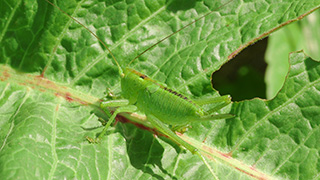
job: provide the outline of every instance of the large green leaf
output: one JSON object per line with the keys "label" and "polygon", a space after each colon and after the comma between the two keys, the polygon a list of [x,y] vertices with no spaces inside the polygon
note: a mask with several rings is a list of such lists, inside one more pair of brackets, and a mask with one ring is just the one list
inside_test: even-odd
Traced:
{"label": "large green leaf", "polygon": [[[101,131],[98,115],[103,117],[103,112],[97,107],[107,87],[119,95],[120,89],[118,70],[108,53],[89,32],[45,1],[1,1],[0,66],[0,177],[7,179],[154,179],[210,179],[214,177],[222,179],[278,178],[299,179],[316,178],[319,173],[318,157],[319,149],[317,142],[320,136],[319,129],[319,88],[319,63],[313,61],[300,52],[291,55],[291,70],[284,87],[275,99],[268,101],[258,99],[234,103],[224,110],[236,115],[233,119],[202,123],[193,123],[191,129],[181,137],[198,148],[206,156],[215,174],[211,174],[200,159],[189,152],[181,152],[179,147],[165,138],[154,138],[149,127],[137,128],[135,123],[118,123],[108,133],[100,144],[90,144],[85,140],[86,136],[92,136]],[[192,97],[217,96],[210,88],[210,74],[245,47],[285,24],[305,16],[319,7],[320,0],[269,2],[264,1],[244,2],[235,0],[221,8],[226,1],[120,1],[60,1],[54,3],[65,11],[78,19],[98,35],[109,47],[122,67],[126,67],[135,56],[165,36],[175,31],[211,10],[216,11],[187,28],[149,51],[132,63],[132,67],[171,87]],[[130,120],[141,119],[129,114],[122,114]],[[198,143],[205,140],[205,144]]]}

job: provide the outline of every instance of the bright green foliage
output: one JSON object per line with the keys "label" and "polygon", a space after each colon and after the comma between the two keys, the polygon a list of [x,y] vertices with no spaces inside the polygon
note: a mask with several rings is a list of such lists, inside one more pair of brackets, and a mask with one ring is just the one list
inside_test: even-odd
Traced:
{"label": "bright green foliage", "polygon": [[[285,80],[285,77],[288,71],[289,63],[287,59],[289,53],[294,51],[303,50],[311,57],[320,62],[320,31],[318,31],[320,27],[320,11],[317,11],[301,21],[296,22],[289,25],[281,29],[270,36],[268,42],[269,42],[267,51],[266,56],[266,60],[268,64],[268,68],[266,74],[266,83],[268,84],[267,95],[267,99],[272,99],[281,88]],[[278,56],[274,56],[275,53]]]}
{"label": "bright green foliage", "polygon": [[[120,91],[118,71],[108,54],[95,39],[84,29],[44,1],[5,1],[1,3],[0,21],[0,178],[5,179],[138,179],[207,179],[213,177],[200,159],[189,152],[183,153],[178,146],[164,138],[154,138],[153,134],[128,123],[119,123],[107,133],[101,144],[89,144],[84,138],[102,131],[97,118],[104,115],[97,107],[87,105],[99,102],[108,87],[117,95]],[[206,139],[205,143],[213,149],[223,152],[223,157],[219,158],[219,153],[211,152],[210,156],[217,157],[209,163],[219,179],[251,179],[247,174],[258,172],[259,177],[268,177],[294,179],[309,179],[316,178],[320,172],[319,163],[320,85],[320,65],[300,52],[290,55],[290,72],[280,93],[271,102],[258,99],[234,103],[223,112],[236,115],[234,119],[199,123],[194,123],[185,136],[194,138],[192,142],[199,150],[204,151],[204,147],[196,144]],[[235,1],[200,21],[149,51],[132,64],[132,67],[167,85],[172,88],[192,97],[217,96],[210,88],[210,74],[228,60],[229,55],[257,40],[281,25],[308,13],[319,7],[320,0],[306,0],[269,3],[265,1]],[[177,30],[197,17],[223,4],[216,1],[180,1],[169,5],[164,1],[121,1],[93,2],[60,1],[54,3],[82,22],[97,34],[110,47],[123,68],[139,53],[165,36]],[[44,71],[44,79],[38,76]],[[226,156],[230,151],[232,158]],[[251,164],[257,169],[250,169]]]}

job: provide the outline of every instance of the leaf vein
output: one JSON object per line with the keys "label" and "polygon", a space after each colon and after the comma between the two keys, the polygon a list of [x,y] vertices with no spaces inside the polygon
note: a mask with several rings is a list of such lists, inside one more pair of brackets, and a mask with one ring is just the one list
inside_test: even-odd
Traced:
{"label": "leaf vein", "polygon": [[[54,50],[51,52],[50,57],[48,62],[45,66],[45,67],[49,67],[51,64],[54,58],[53,58],[55,50],[55,49],[61,41],[64,35],[65,35],[68,28],[73,21],[70,17],[69,20],[70,21],[68,21],[63,29],[63,30],[58,37],[56,42],[54,46]],[[74,16],[73,15],[80,9],[78,8],[82,6],[80,5],[82,2],[83,1],[79,2],[77,6],[73,12],[74,13],[70,16]]]}
{"label": "leaf vein", "polygon": [[268,113],[259,121],[248,130],[242,137],[239,141],[231,150],[231,152],[232,152],[239,148],[239,147],[249,135],[252,132],[265,121],[271,116],[277,112],[278,112],[284,108],[289,104],[293,102],[293,100],[297,99],[298,97],[302,95],[303,91],[304,92],[311,87],[312,87],[316,84],[320,82],[320,79],[317,80],[312,83],[309,83],[309,85],[305,86],[298,91],[295,95],[286,102],[280,105],[269,113]]}
{"label": "leaf vein", "polygon": [[[57,104],[57,106],[55,108],[53,116],[52,128],[51,139],[51,152],[53,156],[53,160],[52,167],[50,170],[49,174],[48,179],[54,179],[54,173],[57,167],[58,161],[58,157],[56,151],[56,143],[57,133],[56,135],[57,122],[58,112],[60,108],[60,104]],[[60,101],[62,100],[59,97]]]}
{"label": "leaf vein", "polygon": [[1,151],[4,147],[7,141],[10,134],[11,134],[14,127],[14,118],[16,117],[24,103],[25,103],[30,94],[30,90],[27,90],[27,92],[24,97],[22,101],[18,107],[16,111],[13,115],[12,117],[11,115],[9,122],[11,121],[10,127],[9,131],[8,131],[6,136],[3,141],[2,146],[0,148],[0,153]]}
{"label": "leaf vein", "polygon": [[20,5],[21,4],[21,0],[18,2],[16,2],[16,6],[12,9],[11,14],[10,14],[8,19],[6,19],[5,23],[6,21],[6,23],[0,36],[0,42],[1,42],[4,36],[8,29],[8,27],[11,22],[16,11]]}
{"label": "leaf vein", "polygon": [[318,127],[314,129],[307,135],[307,136],[302,143],[301,143],[297,146],[296,147],[288,157],[277,167],[272,171],[271,175],[273,175],[287,162],[294,154],[301,146],[302,148],[302,144],[303,146],[304,144],[310,137],[315,131],[316,130],[320,128]]}

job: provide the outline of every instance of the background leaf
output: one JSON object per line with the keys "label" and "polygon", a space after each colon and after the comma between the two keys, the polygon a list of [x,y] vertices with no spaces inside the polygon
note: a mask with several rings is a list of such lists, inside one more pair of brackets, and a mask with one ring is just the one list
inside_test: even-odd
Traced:
{"label": "background leaf", "polygon": [[267,98],[270,99],[274,97],[281,88],[285,80],[285,77],[288,71],[289,63],[287,60],[288,54],[291,52],[303,49],[307,52],[306,53],[316,60],[320,60],[319,52],[320,50],[320,34],[318,30],[320,25],[319,21],[320,17],[320,11],[317,11],[301,21],[293,23],[281,29],[273,34],[269,37],[269,41],[268,48],[266,54],[266,59],[268,66],[266,73],[267,93]]}
{"label": "background leaf", "polygon": [[[213,178],[200,159],[189,152],[181,153],[179,147],[165,138],[155,138],[150,132],[136,127],[132,124],[119,123],[111,129],[101,144],[90,144],[84,140],[86,136],[92,136],[101,131],[97,116],[102,113],[96,106],[104,95],[105,89],[110,88],[117,95],[120,91],[118,70],[105,50],[90,33],[46,2],[26,1],[1,1],[1,10],[0,93],[0,176],[9,179],[23,178],[28,179],[170,179],[205,179]],[[317,165],[319,148],[316,142],[319,136],[318,124],[319,112],[319,64],[305,57],[303,53],[292,55],[292,71],[281,93],[273,101],[254,100],[234,103],[224,111],[230,111],[236,117],[229,120],[192,124],[192,128],[186,135],[200,141],[206,139],[205,143],[232,159],[230,163],[221,159],[209,162],[219,179],[249,179],[248,173],[258,172],[266,177],[275,177],[295,179],[315,178],[319,172]],[[320,1],[286,1],[269,3],[264,1],[245,2],[234,1],[149,51],[132,64],[132,67],[171,87],[193,98],[219,95],[212,91],[209,78],[211,73],[245,47],[285,24],[309,13],[319,7]],[[226,2],[210,1],[136,1],[127,3],[123,1],[59,1],[54,3],[65,11],[77,18],[97,34],[110,48],[123,68],[139,53],[162,38]],[[251,167],[251,171],[237,171],[244,167]]]}

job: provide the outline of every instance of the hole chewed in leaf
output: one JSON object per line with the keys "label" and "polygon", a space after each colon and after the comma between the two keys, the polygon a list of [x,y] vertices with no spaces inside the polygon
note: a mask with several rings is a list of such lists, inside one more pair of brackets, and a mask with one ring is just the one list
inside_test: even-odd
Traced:
{"label": "hole chewed in leaf", "polygon": [[266,98],[266,86],[264,80],[264,76],[266,68],[266,64],[264,60],[264,55],[266,50],[267,44],[267,38],[259,41],[253,45],[247,48],[233,59],[229,62],[222,66],[220,70],[216,71],[212,76],[212,81],[214,89],[218,90],[221,95],[231,95],[234,101],[238,101],[246,99],[251,99],[257,97],[262,98]]}

